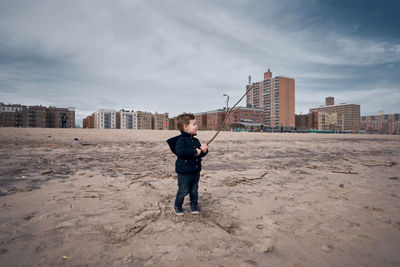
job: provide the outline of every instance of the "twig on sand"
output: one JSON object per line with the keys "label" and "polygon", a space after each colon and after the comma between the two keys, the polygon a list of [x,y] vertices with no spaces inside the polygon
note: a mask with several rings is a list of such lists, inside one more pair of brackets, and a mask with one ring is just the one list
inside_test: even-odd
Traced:
{"label": "twig on sand", "polygon": [[41,175],[45,175],[53,173],[53,170],[49,169],[51,170],[46,170],[41,172]]}
{"label": "twig on sand", "polygon": [[136,177],[132,179],[131,180],[131,181],[128,186],[128,187],[135,182],[135,181],[145,177],[149,175],[148,174],[144,174],[146,175],[143,175]]}
{"label": "twig on sand", "polygon": [[359,174],[357,172],[353,172],[349,170],[350,171],[340,171],[332,170],[333,173],[337,173],[350,174]]}
{"label": "twig on sand", "polygon": [[395,163],[390,161],[391,162],[361,162],[361,164],[362,164],[369,167],[383,166],[387,167],[391,167],[395,165]]}
{"label": "twig on sand", "polygon": [[262,179],[267,173],[268,175],[268,171],[267,171],[259,177],[253,178],[248,178],[242,177],[246,180],[255,180]]}
{"label": "twig on sand", "polygon": [[83,146],[94,145],[96,144],[92,143],[91,143],[80,141],[79,140],[79,144]]}

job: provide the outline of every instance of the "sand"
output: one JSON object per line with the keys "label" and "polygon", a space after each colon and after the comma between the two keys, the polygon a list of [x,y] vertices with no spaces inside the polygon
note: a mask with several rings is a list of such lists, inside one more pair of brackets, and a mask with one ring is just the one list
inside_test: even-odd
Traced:
{"label": "sand", "polygon": [[[178,131],[146,131],[79,129],[28,129],[0,128],[0,266],[7,266],[210,266],[400,266],[400,136],[273,133],[221,133],[210,146],[210,152],[204,159],[199,188],[200,215],[191,215],[187,198],[184,205],[185,215],[178,217],[171,211],[177,188],[177,181],[174,169],[175,156],[170,152],[165,139],[177,135]],[[198,132],[201,143],[209,140],[215,132]]]}

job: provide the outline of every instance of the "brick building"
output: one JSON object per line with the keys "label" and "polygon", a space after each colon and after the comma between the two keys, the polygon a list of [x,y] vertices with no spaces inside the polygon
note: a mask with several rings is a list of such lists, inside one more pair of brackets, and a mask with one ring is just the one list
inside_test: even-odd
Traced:
{"label": "brick building", "polygon": [[13,104],[6,105],[2,103],[0,103],[0,127],[27,127],[26,124],[26,116],[27,108],[26,106],[18,105],[11,105]]}
{"label": "brick building", "polygon": [[136,111],[137,117],[137,129],[152,129],[152,114],[148,112]]}
{"label": "brick building", "polygon": [[230,113],[228,118],[226,122],[227,127],[228,126],[233,123],[237,123],[241,121],[250,121],[254,123],[261,124],[265,123],[264,122],[264,110],[260,108],[255,108],[239,107],[235,107]]}
{"label": "brick building", "polygon": [[83,126],[81,127],[86,128],[95,128],[94,125],[95,113],[91,113],[93,114],[87,116],[87,117],[83,119]]}
{"label": "brick building", "polygon": [[[316,108],[311,108],[310,113],[314,112],[323,113],[336,113],[338,120],[335,126],[331,126],[330,130],[349,131],[358,131],[360,128],[360,105],[356,104],[343,104],[336,105],[329,105]],[[321,128],[322,121],[319,120],[318,121],[318,129]],[[326,100],[326,103],[334,103],[334,100]],[[332,96],[328,98],[333,98]]]}
{"label": "brick building", "polygon": [[168,129],[171,130],[178,130],[177,125],[177,123],[176,118],[169,118],[168,121]]}
{"label": "brick building", "polygon": [[219,109],[217,110],[206,112],[206,116],[207,130],[218,130],[221,126],[225,118],[225,109]]}
{"label": "brick building", "polygon": [[47,128],[73,128],[75,124],[75,109],[73,108],[65,108],[49,107],[47,110]]}
{"label": "brick building", "polygon": [[75,128],[75,109],[71,107],[69,108],[46,107],[42,106],[35,106],[13,105],[14,104],[6,105],[0,102],[0,127],[20,127],[43,128],[59,128],[63,127],[70,128]]}
{"label": "brick building", "polygon": [[376,115],[362,116],[361,119],[361,129],[370,133],[387,134],[400,134],[400,114],[396,113],[397,114],[383,114],[383,112],[381,112],[381,114]]}
{"label": "brick building", "polygon": [[[259,108],[237,107],[230,112],[225,124],[226,128],[231,128],[235,125],[236,127],[240,122],[253,123],[259,125],[263,124],[264,120],[264,110]],[[196,113],[195,115],[199,130],[218,130],[222,125],[225,119],[226,109],[219,109],[215,110],[201,113]]]}
{"label": "brick building", "polygon": [[205,112],[201,112],[203,113],[196,113],[195,115],[198,126],[198,129],[201,130],[208,130],[207,121],[207,113]]}
{"label": "brick building", "polygon": [[314,129],[314,130],[318,129],[318,112],[313,112],[308,114],[304,114],[296,115],[295,118],[295,126],[297,130],[307,130]]}
{"label": "brick building", "polygon": [[327,130],[342,131],[344,128],[344,115],[343,113],[331,112],[318,112],[318,124],[317,130],[321,130],[325,131]]}
{"label": "brick building", "polygon": [[159,130],[167,130],[169,129],[168,124],[169,126],[169,117],[168,119],[169,114],[167,113],[162,114],[154,113],[156,114],[152,114],[152,129]]}

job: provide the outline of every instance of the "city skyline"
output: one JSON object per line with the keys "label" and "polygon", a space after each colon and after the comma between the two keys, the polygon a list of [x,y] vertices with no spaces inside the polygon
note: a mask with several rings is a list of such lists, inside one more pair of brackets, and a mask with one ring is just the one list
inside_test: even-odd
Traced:
{"label": "city skyline", "polygon": [[326,96],[335,96],[336,103],[353,103],[361,105],[361,115],[377,114],[380,109],[388,113],[400,113],[400,77],[400,37],[397,28],[400,24],[396,11],[400,6],[400,2],[389,0],[379,4],[374,1],[270,1],[218,1],[187,2],[167,1],[161,3],[136,1],[97,1],[96,4],[78,1],[51,2],[47,1],[0,1],[0,101],[6,103],[67,107],[76,107],[76,122],[81,123],[84,117],[99,109],[124,109],[145,110],[151,112],[169,112],[172,117],[182,112],[200,112],[225,106],[223,94],[229,94],[232,101],[240,98],[251,74],[253,81],[262,80],[265,69],[271,68],[276,76],[290,77],[296,79],[295,113],[307,113],[309,109],[323,105]]}

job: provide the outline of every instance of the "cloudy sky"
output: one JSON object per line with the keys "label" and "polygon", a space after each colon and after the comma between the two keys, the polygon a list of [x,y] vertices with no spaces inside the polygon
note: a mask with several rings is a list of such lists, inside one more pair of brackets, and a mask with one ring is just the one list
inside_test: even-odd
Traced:
{"label": "cloudy sky", "polygon": [[400,29],[400,0],[253,0],[175,0],[100,0],[94,1],[62,0],[0,0],[0,102],[76,108],[76,120],[80,124],[83,117],[99,109],[129,109],[163,113],[168,111],[172,117],[182,112],[200,112],[220,108],[225,106],[223,93],[229,94],[232,103],[243,94],[250,74],[253,81],[262,81],[264,72],[270,68],[274,76],[295,77],[296,87],[296,113],[307,113],[309,109],[324,104],[325,96],[334,96],[336,103],[360,103],[362,115],[375,114],[381,109],[387,113],[400,112]]}

